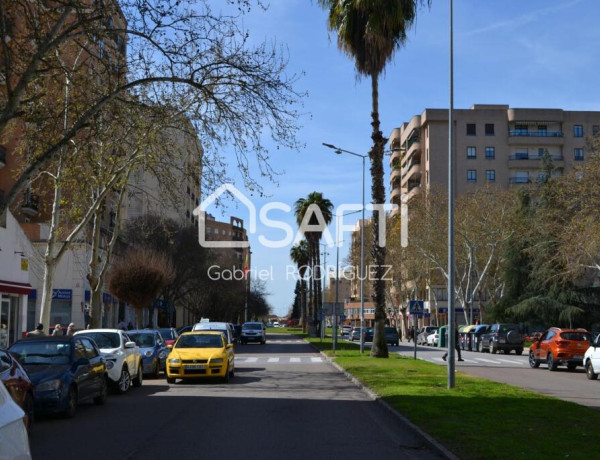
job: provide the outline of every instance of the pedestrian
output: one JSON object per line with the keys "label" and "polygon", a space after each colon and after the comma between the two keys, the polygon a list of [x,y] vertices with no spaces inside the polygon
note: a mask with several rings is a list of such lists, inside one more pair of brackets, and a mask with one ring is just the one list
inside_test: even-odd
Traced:
{"label": "pedestrian", "polygon": [[75,332],[75,324],[71,322],[68,326],[66,334],[68,336],[73,336]]}
{"label": "pedestrian", "polygon": [[[455,348],[457,352],[458,357],[458,361],[464,361],[461,356],[460,341],[460,339],[457,327],[455,327],[455,333],[454,331],[455,341]],[[448,353],[448,351],[446,351],[446,352],[442,357],[443,360],[446,361]]]}
{"label": "pedestrian", "polygon": [[407,340],[409,343],[412,341],[410,340],[414,338],[414,327],[412,326],[410,326],[408,330],[408,335]]}
{"label": "pedestrian", "polygon": [[28,332],[27,336],[43,336],[47,335],[44,333],[44,327],[42,323],[39,323],[33,331]]}
{"label": "pedestrian", "polygon": [[124,320],[121,320],[118,324],[118,329],[125,331],[127,330],[127,328],[126,324]]}
{"label": "pedestrian", "polygon": [[61,324],[57,323],[59,324],[56,324],[54,329],[52,332],[52,336],[56,336],[63,335]]}
{"label": "pedestrian", "polygon": [[130,321],[127,326],[127,330],[133,330],[134,328],[134,327],[131,321]]}

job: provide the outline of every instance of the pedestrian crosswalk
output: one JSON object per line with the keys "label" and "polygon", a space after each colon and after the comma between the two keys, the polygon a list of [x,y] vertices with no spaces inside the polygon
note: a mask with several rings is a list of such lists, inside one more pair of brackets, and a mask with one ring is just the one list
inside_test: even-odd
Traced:
{"label": "pedestrian crosswalk", "polygon": [[323,357],[311,356],[292,356],[267,357],[235,356],[235,364],[313,364],[322,363],[326,361]]}
{"label": "pedestrian crosswalk", "polygon": [[[479,364],[484,364],[501,365],[506,366],[507,364],[519,366],[524,366],[528,365],[527,361],[515,359],[508,359],[498,358],[494,359],[482,358],[469,358],[463,357],[462,365]],[[445,361],[440,357],[431,357],[430,361],[441,363]]]}

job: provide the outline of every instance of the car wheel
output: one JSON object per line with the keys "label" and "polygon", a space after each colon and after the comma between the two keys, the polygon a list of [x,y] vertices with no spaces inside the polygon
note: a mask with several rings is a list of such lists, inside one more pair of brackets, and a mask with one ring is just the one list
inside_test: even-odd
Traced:
{"label": "car wheel", "polygon": [[108,385],[107,378],[104,378],[101,390],[100,395],[94,398],[94,404],[99,405],[104,405],[106,401],[108,393]]}
{"label": "car wheel", "polygon": [[531,368],[538,368],[540,364],[539,360],[535,359],[535,356],[533,351],[530,351],[529,354],[529,364]]}
{"label": "car wheel", "polygon": [[158,360],[156,360],[154,364],[156,364],[155,365],[151,374],[151,377],[156,379],[157,378],[159,377],[160,368],[160,364]]}
{"label": "car wheel", "polygon": [[132,383],[134,387],[141,387],[143,383],[143,375],[142,364],[138,365],[138,369],[136,378],[133,379]]}
{"label": "car wheel", "polygon": [[229,367],[230,366],[228,366],[224,375],[223,380],[224,383],[229,383],[230,378]]}
{"label": "car wheel", "polygon": [[489,346],[489,352],[492,354],[496,354],[497,352],[497,348],[494,342],[492,341],[490,341]]}
{"label": "car wheel", "polygon": [[25,399],[23,409],[25,413],[24,421],[29,435],[31,435],[32,428],[34,419],[34,400],[32,394],[28,393]]}
{"label": "car wheel", "polygon": [[167,383],[171,384],[175,384],[176,382],[176,378],[168,377],[166,379]]}
{"label": "car wheel", "polygon": [[577,365],[576,363],[568,363],[567,365],[567,369],[570,371],[574,371],[576,369]]}
{"label": "car wheel", "polygon": [[265,345],[266,344],[266,340],[262,340],[260,343],[262,344],[260,345]]}
{"label": "car wheel", "polygon": [[483,353],[483,345],[482,341],[479,341],[477,346],[478,352]]}
{"label": "car wheel", "polygon": [[585,366],[587,378],[590,380],[597,380],[598,376],[598,374],[594,372],[594,370],[590,360],[588,360]]}
{"label": "car wheel", "polygon": [[116,389],[118,394],[122,394],[126,393],[129,389],[131,385],[131,377],[127,368],[124,366],[121,371],[121,374],[119,379],[116,385]]}
{"label": "car wheel", "polygon": [[557,365],[555,361],[551,352],[549,352],[547,356],[547,362],[548,370],[553,371],[554,371],[557,369]]}
{"label": "car wheel", "polygon": [[65,418],[73,418],[75,414],[77,405],[77,391],[75,387],[71,386],[69,390],[67,402],[67,406],[63,414]]}

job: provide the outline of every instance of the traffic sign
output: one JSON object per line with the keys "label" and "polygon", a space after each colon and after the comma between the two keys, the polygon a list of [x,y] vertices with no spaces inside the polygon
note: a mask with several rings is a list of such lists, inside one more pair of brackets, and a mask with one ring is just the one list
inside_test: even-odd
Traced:
{"label": "traffic sign", "polygon": [[409,310],[410,314],[419,314],[417,315],[423,314],[424,310],[424,301],[420,300],[410,300],[409,303]]}

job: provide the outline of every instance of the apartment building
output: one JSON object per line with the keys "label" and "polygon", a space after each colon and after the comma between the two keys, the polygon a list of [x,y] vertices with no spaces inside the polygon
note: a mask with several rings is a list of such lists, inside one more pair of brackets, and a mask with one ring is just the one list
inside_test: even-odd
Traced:
{"label": "apartment building", "polygon": [[[548,152],[557,175],[561,175],[586,158],[589,139],[600,131],[600,111],[566,111],[561,109],[511,108],[507,105],[487,105],[477,104],[468,109],[454,110],[454,176],[456,193],[461,194],[478,185],[486,183],[494,183],[504,187],[516,186],[536,181],[542,173],[542,157]],[[400,205],[403,194],[408,201],[419,191],[432,185],[447,186],[448,178],[448,109],[425,109],[420,115],[416,115],[408,122],[393,130],[390,136],[390,143],[393,153],[390,159],[390,202]]]}
{"label": "apartment building", "polygon": [[[525,108],[511,108],[507,105],[487,105],[477,104],[468,109],[454,110],[454,181],[456,194],[463,194],[482,184],[493,183],[506,188],[520,186],[537,181],[545,174],[543,157],[550,158],[554,168],[552,174],[558,176],[565,174],[579,163],[586,161],[589,154],[590,139],[600,131],[600,111],[568,111],[560,109]],[[391,132],[390,145],[393,153],[390,159],[390,202],[400,205],[404,196],[410,205],[411,198],[432,186],[448,187],[448,109],[425,109],[420,115],[416,115]],[[442,325],[447,312],[447,294],[445,286],[432,284],[427,294],[426,309],[438,315]],[[479,310],[475,308],[474,317],[478,316]],[[479,298],[484,305],[487,300]]]}

